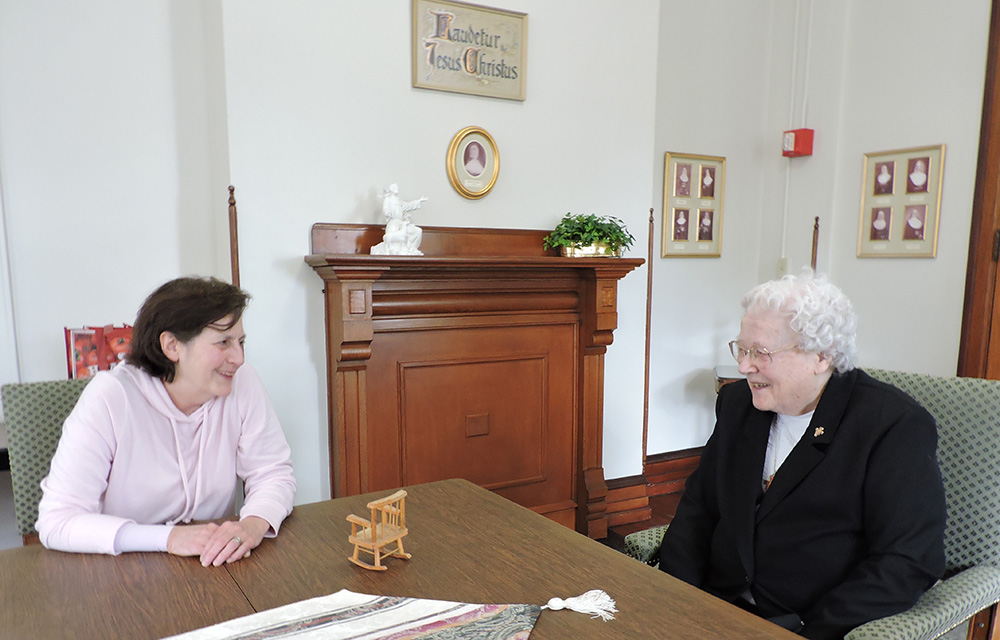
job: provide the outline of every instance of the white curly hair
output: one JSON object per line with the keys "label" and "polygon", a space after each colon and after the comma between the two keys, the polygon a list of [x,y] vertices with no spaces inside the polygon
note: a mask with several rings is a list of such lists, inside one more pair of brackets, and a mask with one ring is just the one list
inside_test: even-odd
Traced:
{"label": "white curly hair", "polygon": [[741,303],[745,313],[768,311],[775,311],[788,318],[790,328],[797,337],[797,348],[808,353],[820,353],[830,359],[832,366],[837,373],[845,373],[855,368],[857,359],[856,335],[858,320],[852,304],[845,294],[822,274],[815,274],[807,267],[798,275],[790,275],[758,285],[744,296]]}

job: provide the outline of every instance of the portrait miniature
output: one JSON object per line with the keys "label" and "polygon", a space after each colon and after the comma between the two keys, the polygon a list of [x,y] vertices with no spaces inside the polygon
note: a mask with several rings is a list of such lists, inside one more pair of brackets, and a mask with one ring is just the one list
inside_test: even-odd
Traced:
{"label": "portrait miniature", "polygon": [[886,162],[879,162],[875,163],[875,177],[873,187],[873,195],[891,195],[894,191],[894,173],[895,163],[891,161]]}
{"label": "portrait miniature", "polygon": [[674,195],[677,197],[690,197],[691,193],[691,173],[692,169],[690,164],[685,164],[677,163],[675,171],[675,176]]}
{"label": "portrait miniature", "polygon": [[682,209],[674,209],[673,224],[673,232],[672,239],[676,241],[685,241],[689,240],[689,225],[690,218],[689,209]]}
{"label": "portrait miniature", "polygon": [[710,166],[702,165],[701,170],[699,198],[715,198],[715,166]]}
{"label": "portrait miniature", "polygon": [[711,242],[713,239],[713,232],[714,210],[703,210],[699,210],[699,217],[697,237],[698,241],[704,241]]}
{"label": "portrait miniature", "polygon": [[929,157],[920,157],[916,158],[912,158],[908,161],[907,172],[907,193],[926,193],[928,189],[928,174],[930,161]]}
{"label": "portrait miniature", "polygon": [[870,240],[875,241],[885,241],[889,240],[892,207],[877,207],[872,210],[872,221],[870,227]]}
{"label": "portrait miniature", "polygon": [[926,221],[927,209],[927,205],[912,205],[906,207],[904,215],[903,240],[923,240]]}

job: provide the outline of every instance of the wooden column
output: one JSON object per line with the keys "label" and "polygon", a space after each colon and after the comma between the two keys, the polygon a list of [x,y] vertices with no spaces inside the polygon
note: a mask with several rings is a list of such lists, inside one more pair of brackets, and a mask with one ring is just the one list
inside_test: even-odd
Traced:
{"label": "wooden column", "polygon": [[330,392],[328,398],[331,488],[334,495],[354,495],[369,491],[367,463],[369,457],[367,449],[366,376],[367,363],[371,356],[371,342],[373,338],[372,301],[372,285],[387,269],[323,266],[316,269],[324,281],[327,339],[327,372]]}
{"label": "wooden column", "polygon": [[607,536],[606,504],[607,490],[603,468],[604,359],[607,348],[613,341],[613,331],[617,326],[617,282],[634,267],[627,265],[620,265],[615,261],[606,261],[595,266],[584,274],[584,289],[581,338],[583,359],[583,373],[581,381],[581,397],[587,399],[579,405],[582,441],[580,467],[583,472],[580,493],[587,498],[585,508],[578,510],[577,530],[599,539]]}

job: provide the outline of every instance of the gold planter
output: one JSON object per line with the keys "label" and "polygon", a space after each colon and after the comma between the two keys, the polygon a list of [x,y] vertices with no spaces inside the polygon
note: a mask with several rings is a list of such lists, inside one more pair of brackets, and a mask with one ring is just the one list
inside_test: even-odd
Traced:
{"label": "gold planter", "polygon": [[621,257],[622,252],[620,248],[616,250],[612,250],[607,244],[599,243],[581,247],[560,247],[562,257]]}

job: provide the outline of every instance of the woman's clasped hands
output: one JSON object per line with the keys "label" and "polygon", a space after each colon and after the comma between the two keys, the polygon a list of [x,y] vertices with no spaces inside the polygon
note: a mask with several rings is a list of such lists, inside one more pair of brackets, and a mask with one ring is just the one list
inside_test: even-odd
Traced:
{"label": "woman's clasped hands", "polygon": [[230,563],[249,556],[252,550],[259,545],[270,526],[265,520],[256,516],[249,516],[239,521],[226,521],[218,524],[214,523],[179,525],[173,527],[167,539],[167,551],[172,554],[182,556],[199,556],[202,566],[219,566],[225,563]]}

